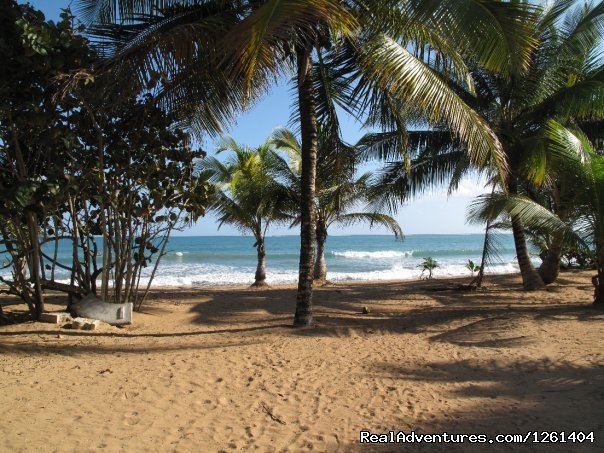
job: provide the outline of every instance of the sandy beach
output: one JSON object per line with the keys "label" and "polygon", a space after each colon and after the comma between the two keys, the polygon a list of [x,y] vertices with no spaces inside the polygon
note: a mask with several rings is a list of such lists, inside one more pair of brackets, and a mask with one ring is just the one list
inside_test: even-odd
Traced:
{"label": "sandy beach", "polygon": [[[540,292],[520,292],[520,278],[515,275],[489,277],[485,289],[477,292],[457,291],[453,280],[340,284],[317,289],[315,327],[298,331],[291,328],[296,293],[291,286],[263,290],[228,288],[155,291],[142,313],[136,313],[134,324],[123,329],[106,326],[95,332],[73,331],[56,326],[31,322],[0,327],[0,451],[187,451],[444,451],[604,451],[604,313],[589,306],[592,300],[591,271],[561,274],[559,282]],[[449,444],[360,444],[360,430],[382,433],[403,431],[421,433],[524,434],[530,431],[594,432],[595,443],[455,445]],[[4,297],[5,312],[25,309]],[[49,310],[60,310],[62,305],[49,305]],[[362,315],[364,305],[371,313]]]}

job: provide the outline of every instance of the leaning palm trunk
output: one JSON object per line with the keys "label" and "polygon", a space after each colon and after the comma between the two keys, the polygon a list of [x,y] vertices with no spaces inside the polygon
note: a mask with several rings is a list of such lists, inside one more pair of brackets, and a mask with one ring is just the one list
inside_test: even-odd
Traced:
{"label": "leaning palm trunk", "polygon": [[323,222],[317,222],[316,235],[317,250],[316,251],[316,259],[313,278],[315,282],[322,284],[326,283],[327,269],[324,251],[325,249],[325,244],[327,237],[327,230]]}
{"label": "leaning palm trunk", "polygon": [[560,234],[556,234],[553,238],[552,242],[546,253],[544,260],[538,270],[538,272],[543,281],[546,285],[554,282],[557,278],[559,273],[563,241],[563,236]]}
{"label": "leaning palm trunk", "polygon": [[[514,216],[511,216],[512,229],[518,263],[522,277],[524,290],[529,291],[533,291],[544,287],[543,281],[538,273],[533,266],[528,252],[524,228],[519,219]],[[515,175],[510,175],[508,190],[511,195],[517,195],[518,189]]]}
{"label": "leaning palm trunk", "polygon": [[297,55],[298,77],[298,95],[302,144],[301,149],[301,196],[300,200],[301,240],[299,268],[299,276],[294,323],[295,327],[308,326],[312,323],[312,302],[315,232],[315,217],[314,206],[317,148],[317,125],[314,101],[311,54],[311,45],[307,48],[298,50]]}
{"label": "leaning palm trunk", "polygon": [[481,287],[483,282],[487,259],[490,246],[490,232],[492,221],[488,220],[486,224],[482,251],[480,268],[476,277],[470,285],[475,284],[477,289]]}
{"label": "leaning palm trunk", "polygon": [[604,244],[600,244],[598,247],[597,260],[597,275],[593,277],[592,281],[594,285],[594,304],[600,307],[604,307]]}
{"label": "leaning palm trunk", "polygon": [[512,228],[518,262],[523,282],[523,286],[525,290],[530,291],[536,290],[541,288],[545,285],[538,272],[534,268],[530,259],[526,244],[526,240],[523,227],[520,221],[512,216]]}
{"label": "leaning palm trunk", "polygon": [[261,240],[257,240],[257,267],[255,275],[255,280],[252,286],[257,287],[266,286],[266,254],[265,249],[264,242],[261,238]]}
{"label": "leaning palm trunk", "polygon": [[[559,233],[555,234],[543,260],[542,264],[538,270],[539,274],[546,285],[552,283],[557,279],[560,269],[560,264],[564,239],[563,235]],[[551,191],[554,212],[564,221],[567,220],[567,214],[561,202],[561,189],[556,184]]]}

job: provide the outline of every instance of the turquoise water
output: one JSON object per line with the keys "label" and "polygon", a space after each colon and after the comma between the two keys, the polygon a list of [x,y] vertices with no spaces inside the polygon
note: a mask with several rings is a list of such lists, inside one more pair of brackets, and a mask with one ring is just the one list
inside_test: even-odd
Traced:
{"label": "turquoise water", "polygon": [[[424,257],[431,257],[437,260],[440,266],[434,273],[436,277],[471,275],[465,266],[469,258],[479,263],[483,244],[483,235],[409,235],[402,241],[386,235],[360,235],[356,236],[329,236],[326,246],[326,258],[328,269],[328,280],[335,281],[417,279],[421,273],[417,267]],[[167,248],[167,254],[162,260],[153,285],[160,286],[180,286],[246,284],[252,284],[256,263],[256,252],[253,238],[244,236],[221,236],[187,237],[179,236],[171,239]],[[295,236],[267,237],[267,281],[272,284],[297,282],[298,269],[299,237]],[[504,235],[499,237],[501,261],[490,266],[487,271],[491,273],[506,273],[517,272],[512,235]],[[60,259],[68,264],[71,256],[66,243],[60,250]],[[6,269],[0,273],[7,275]]]}

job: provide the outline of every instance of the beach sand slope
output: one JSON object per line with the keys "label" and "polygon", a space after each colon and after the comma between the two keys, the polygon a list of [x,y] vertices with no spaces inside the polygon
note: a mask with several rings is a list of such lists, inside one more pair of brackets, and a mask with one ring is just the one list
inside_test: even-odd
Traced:
{"label": "beach sand slope", "polygon": [[[124,329],[106,326],[95,332],[74,331],[47,324],[29,323],[0,327],[0,452],[85,451],[292,451],[519,451],[604,451],[604,312],[591,307],[591,273],[563,273],[557,283],[540,292],[522,293],[518,275],[490,277],[485,290],[476,292],[454,290],[456,281],[388,282],[339,284],[318,289],[315,294],[316,324],[311,329],[291,329],[296,290],[289,286],[256,291],[244,288],[156,290],[142,313],[135,313],[135,324]],[[523,434],[529,431],[594,432],[596,443],[478,445],[424,444],[368,445],[359,443],[361,429],[377,433],[396,431],[427,433]],[[5,313],[24,309],[5,298]],[[370,314],[361,314],[364,306],[370,307]]]}

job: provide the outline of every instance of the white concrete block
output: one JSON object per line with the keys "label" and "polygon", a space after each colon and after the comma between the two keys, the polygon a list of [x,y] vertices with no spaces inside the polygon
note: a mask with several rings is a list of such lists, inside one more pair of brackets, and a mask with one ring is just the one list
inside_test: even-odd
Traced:
{"label": "white concrete block", "polygon": [[73,307],[78,316],[88,318],[97,319],[112,325],[126,325],[132,323],[133,315],[133,303],[120,304],[108,303],[102,301],[92,294],[89,294],[80,301],[74,304]]}
{"label": "white concrete block", "polygon": [[51,312],[47,313],[43,313],[40,317],[39,321],[45,323],[60,324],[67,321],[71,318],[70,313],[66,312]]}
{"label": "white concrete block", "polygon": [[96,330],[100,325],[100,321],[98,320],[86,318],[78,317],[72,321],[71,325],[72,329],[83,330]]}

